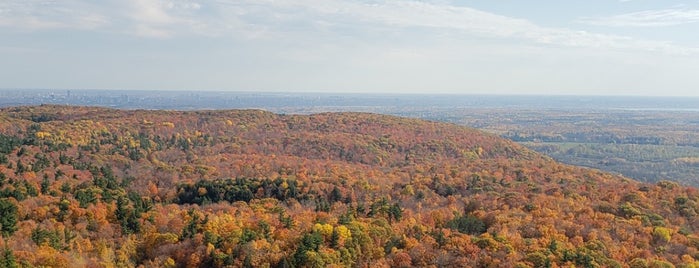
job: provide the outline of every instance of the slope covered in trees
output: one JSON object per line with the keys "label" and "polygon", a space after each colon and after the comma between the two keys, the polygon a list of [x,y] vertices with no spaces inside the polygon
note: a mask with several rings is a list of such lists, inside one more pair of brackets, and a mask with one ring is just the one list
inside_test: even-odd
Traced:
{"label": "slope covered in trees", "polygon": [[456,125],[372,114],[342,113],[306,115],[279,115],[257,110],[180,112],[170,111],[127,111],[85,107],[41,106],[2,109],[0,115],[0,229],[4,241],[0,265],[67,267],[242,267],[405,267],[414,266],[465,267],[564,267],[660,267],[669,266],[694,267],[699,254],[698,191],[668,182],[646,184],[593,170],[562,165],[505,139]]}

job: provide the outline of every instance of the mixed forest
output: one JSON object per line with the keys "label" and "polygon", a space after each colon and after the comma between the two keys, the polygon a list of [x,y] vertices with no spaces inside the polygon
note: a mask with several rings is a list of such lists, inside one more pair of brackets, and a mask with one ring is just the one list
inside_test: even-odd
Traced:
{"label": "mixed forest", "polygon": [[0,109],[0,267],[574,267],[699,267],[699,190],[667,181],[644,183],[596,170],[565,165],[499,136],[452,124],[366,113],[326,113],[307,115],[285,115],[256,110],[188,111],[117,110],[102,108],[43,105]]}

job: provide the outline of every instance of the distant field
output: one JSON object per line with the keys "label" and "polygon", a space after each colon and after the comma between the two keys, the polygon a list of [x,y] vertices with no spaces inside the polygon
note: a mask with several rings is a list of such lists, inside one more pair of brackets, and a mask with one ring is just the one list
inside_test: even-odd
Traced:
{"label": "distant field", "polygon": [[699,186],[699,112],[689,111],[643,110],[616,110],[590,111],[582,109],[561,110],[503,109],[465,109],[441,113],[436,112],[429,115],[432,119],[452,122],[479,128],[519,142],[528,147],[564,163],[595,168],[621,174],[640,181],[655,182],[662,180],[672,180],[688,185]]}
{"label": "distant field", "polygon": [[550,156],[555,159],[567,163],[600,169],[622,174],[640,181],[652,182],[665,179],[676,181],[686,184],[697,186],[697,180],[699,176],[699,148],[688,146],[633,144],[568,143],[545,142],[523,142],[522,144],[530,148]]}

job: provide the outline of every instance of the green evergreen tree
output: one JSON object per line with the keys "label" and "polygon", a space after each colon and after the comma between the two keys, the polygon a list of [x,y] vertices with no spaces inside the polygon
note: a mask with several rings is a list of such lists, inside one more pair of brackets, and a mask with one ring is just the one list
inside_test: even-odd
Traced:
{"label": "green evergreen tree", "polygon": [[19,267],[17,263],[13,254],[12,250],[5,248],[0,256],[0,268],[17,268]]}
{"label": "green evergreen tree", "polygon": [[44,174],[40,187],[40,191],[43,195],[47,194],[49,189],[50,183],[49,179],[48,174]]}
{"label": "green evergreen tree", "polygon": [[5,199],[0,199],[0,234],[4,237],[10,237],[13,233],[17,231],[18,210],[16,205],[8,199],[4,198]]}

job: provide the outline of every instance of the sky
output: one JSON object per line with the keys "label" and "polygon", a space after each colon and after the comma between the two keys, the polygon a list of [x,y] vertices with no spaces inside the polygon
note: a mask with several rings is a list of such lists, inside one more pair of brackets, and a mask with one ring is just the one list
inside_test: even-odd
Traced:
{"label": "sky", "polygon": [[459,94],[615,95],[670,96],[699,96],[699,1],[652,0],[483,0],[479,1],[459,0],[178,0],[0,0],[0,88],[189,90],[240,91]]}

